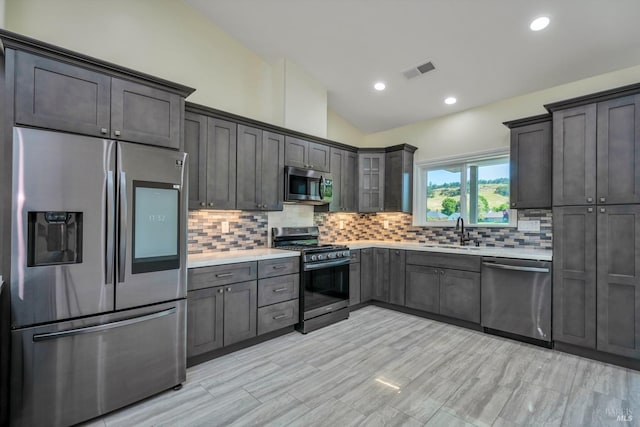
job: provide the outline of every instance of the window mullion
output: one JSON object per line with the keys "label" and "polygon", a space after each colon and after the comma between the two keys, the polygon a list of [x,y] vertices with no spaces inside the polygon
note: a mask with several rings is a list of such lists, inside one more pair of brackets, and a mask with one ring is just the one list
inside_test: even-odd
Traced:
{"label": "window mullion", "polygon": [[470,185],[469,194],[469,224],[477,224],[478,222],[478,182],[478,166],[471,166],[468,168],[470,173],[469,181]]}
{"label": "window mullion", "polygon": [[467,214],[466,191],[467,174],[466,173],[466,164],[463,164],[460,166],[461,170],[461,176],[460,199],[460,216],[464,218],[468,218]]}

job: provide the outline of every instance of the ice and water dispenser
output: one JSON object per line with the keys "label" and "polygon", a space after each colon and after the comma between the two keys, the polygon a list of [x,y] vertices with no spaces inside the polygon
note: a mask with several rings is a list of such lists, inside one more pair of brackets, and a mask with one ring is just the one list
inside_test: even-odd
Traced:
{"label": "ice and water dispenser", "polygon": [[28,212],[28,267],[52,265],[82,263],[82,212],[52,211]]}

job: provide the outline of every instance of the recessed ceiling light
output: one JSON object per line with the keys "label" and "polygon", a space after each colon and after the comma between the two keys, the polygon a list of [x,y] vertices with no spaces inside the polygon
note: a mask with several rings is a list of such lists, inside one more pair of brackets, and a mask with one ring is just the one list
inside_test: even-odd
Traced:
{"label": "recessed ceiling light", "polygon": [[530,24],[530,29],[533,31],[538,31],[542,30],[548,26],[550,22],[550,21],[549,17],[545,16],[541,16],[533,20]]}
{"label": "recessed ceiling light", "polygon": [[385,89],[386,87],[385,83],[381,82],[378,82],[374,84],[374,88],[379,91],[381,91]]}
{"label": "recessed ceiling light", "polygon": [[452,105],[456,103],[457,101],[458,100],[454,97],[448,97],[443,101],[448,105]]}

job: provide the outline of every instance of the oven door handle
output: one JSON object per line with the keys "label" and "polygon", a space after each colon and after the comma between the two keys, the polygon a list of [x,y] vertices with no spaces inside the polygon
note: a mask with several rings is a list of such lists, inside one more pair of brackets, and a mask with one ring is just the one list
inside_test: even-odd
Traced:
{"label": "oven door handle", "polygon": [[309,271],[332,267],[345,265],[350,264],[350,258],[345,258],[332,261],[322,263],[303,265],[303,271]]}

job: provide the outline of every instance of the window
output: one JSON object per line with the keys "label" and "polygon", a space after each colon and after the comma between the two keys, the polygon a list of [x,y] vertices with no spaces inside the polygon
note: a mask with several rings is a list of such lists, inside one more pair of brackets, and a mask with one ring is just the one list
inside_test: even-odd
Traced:
{"label": "window", "polygon": [[502,151],[493,153],[419,164],[417,171],[418,180],[416,187],[417,200],[415,204],[414,225],[429,225],[452,226],[461,215],[467,224],[479,226],[498,227],[502,226],[515,227],[517,223],[516,211],[509,209],[509,182],[510,172],[508,153]]}

